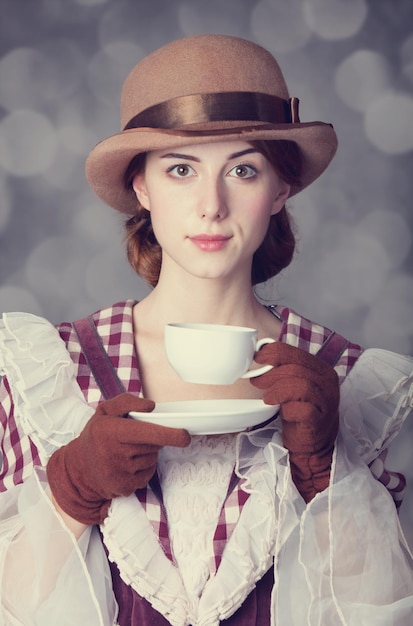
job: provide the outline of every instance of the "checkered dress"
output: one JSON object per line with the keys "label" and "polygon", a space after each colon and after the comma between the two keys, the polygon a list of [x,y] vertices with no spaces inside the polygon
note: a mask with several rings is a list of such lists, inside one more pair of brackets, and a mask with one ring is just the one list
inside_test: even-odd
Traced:
{"label": "checkered dress", "polygon": [[[125,390],[134,393],[139,393],[141,389],[137,358],[135,351],[132,314],[135,302],[131,300],[116,304],[93,314],[93,319],[105,350]],[[0,475],[0,491],[4,491],[14,485],[22,482],[31,474],[33,466],[40,464],[38,452],[34,444],[23,431],[18,418],[14,413],[14,407],[7,379],[3,378],[0,388],[0,448],[2,460]],[[273,312],[283,323],[280,340],[315,354],[329,335],[331,331],[304,318],[285,307],[272,307]],[[87,403],[94,408],[104,398],[89,368],[72,323],[62,323],[57,328],[66,345],[77,370],[77,380]],[[386,471],[383,461],[385,453],[373,463],[371,469],[375,476],[386,485],[398,506],[401,502],[405,486],[404,476]],[[341,381],[347,375],[361,353],[363,348],[350,342],[335,367]],[[245,499],[236,490],[232,490],[231,495],[227,500],[227,505],[240,509]],[[221,546],[226,537],[227,528],[217,528],[216,544]],[[228,511],[226,515],[222,515],[222,525],[226,525],[225,518],[233,520],[237,517]]]}

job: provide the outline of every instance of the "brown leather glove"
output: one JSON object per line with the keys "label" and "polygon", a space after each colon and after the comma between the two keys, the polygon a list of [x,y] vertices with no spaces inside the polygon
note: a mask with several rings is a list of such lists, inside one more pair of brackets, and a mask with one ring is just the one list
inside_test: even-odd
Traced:
{"label": "brown leather glove", "polygon": [[127,496],[146,485],[155,472],[159,449],[165,445],[185,447],[190,443],[190,436],[186,430],[164,427],[126,417],[130,411],[151,412],[155,406],[154,402],[129,393],[125,393],[101,403],[78,437],[55,452],[51,457],[47,466],[47,474],[49,485],[58,505],[71,517],[85,524],[101,524],[106,516],[112,499],[117,496]]}
{"label": "brown leather glove", "polygon": [[332,456],[339,423],[339,384],[336,372],[317,357],[287,344],[276,342],[262,347],[255,357],[257,363],[274,365],[273,369],[251,381],[254,386],[264,390],[263,399],[266,404],[279,404],[282,423],[282,436],[283,444],[289,451],[290,463],[293,481],[304,500],[308,502],[319,492],[323,491],[329,484]]}

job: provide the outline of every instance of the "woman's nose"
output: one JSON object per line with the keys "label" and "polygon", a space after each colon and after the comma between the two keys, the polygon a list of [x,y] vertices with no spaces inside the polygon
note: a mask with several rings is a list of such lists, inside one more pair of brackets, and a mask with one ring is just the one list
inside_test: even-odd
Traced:
{"label": "woman's nose", "polygon": [[211,180],[210,179],[203,185],[198,202],[198,214],[203,219],[215,220],[224,218],[227,214],[227,205],[226,196],[222,182],[223,181]]}

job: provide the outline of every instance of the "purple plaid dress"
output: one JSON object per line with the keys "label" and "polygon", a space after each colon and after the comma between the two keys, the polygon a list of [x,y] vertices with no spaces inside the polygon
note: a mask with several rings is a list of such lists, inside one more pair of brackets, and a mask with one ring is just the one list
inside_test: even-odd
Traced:
{"label": "purple plaid dress", "polygon": [[[141,391],[137,359],[135,351],[132,318],[133,300],[96,312],[93,317],[97,330],[115,372],[126,391],[137,393]],[[24,431],[19,421],[15,418],[8,380],[3,378],[0,399],[0,422],[3,432],[0,449],[3,461],[0,477],[0,491],[22,483],[31,473],[34,466],[42,464],[36,444]],[[162,626],[171,623],[134,589],[122,579],[116,563],[110,560],[113,588],[119,608],[118,624],[122,625]],[[270,602],[274,579],[273,570],[271,566],[260,578],[239,608],[222,622],[229,625],[250,626],[263,626],[270,623]],[[283,322],[280,340],[315,354],[330,334],[330,330],[315,324],[284,307],[275,307],[274,312]],[[67,347],[76,370],[76,379],[87,403],[94,408],[104,397],[91,372],[72,323],[63,323],[58,326],[58,330]],[[220,515],[214,539],[215,569],[219,569],[224,549],[248,496],[243,489],[242,480],[231,486]],[[147,513],[150,522],[168,559],[173,560],[168,534],[168,527],[158,483],[152,482],[146,489],[138,491],[136,496]],[[389,488],[397,506],[400,504],[405,483],[401,475],[387,472],[383,464],[384,450],[372,463],[371,469],[375,476]],[[362,352],[360,346],[349,343],[335,368],[341,380],[345,379]]]}

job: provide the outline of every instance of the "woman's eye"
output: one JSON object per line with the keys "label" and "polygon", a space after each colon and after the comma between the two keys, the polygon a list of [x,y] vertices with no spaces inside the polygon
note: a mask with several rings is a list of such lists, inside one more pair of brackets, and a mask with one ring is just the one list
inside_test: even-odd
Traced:
{"label": "woman's eye", "polygon": [[239,178],[250,178],[256,175],[258,171],[254,167],[250,165],[242,164],[243,165],[238,165],[231,169],[229,173],[230,176],[233,176]]}
{"label": "woman's eye", "polygon": [[167,170],[170,175],[177,177],[183,177],[181,178],[187,177],[193,174],[193,168],[186,164],[179,164],[171,167]]}

